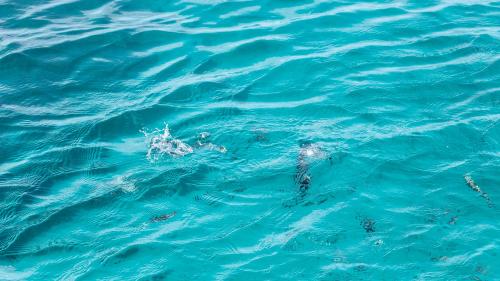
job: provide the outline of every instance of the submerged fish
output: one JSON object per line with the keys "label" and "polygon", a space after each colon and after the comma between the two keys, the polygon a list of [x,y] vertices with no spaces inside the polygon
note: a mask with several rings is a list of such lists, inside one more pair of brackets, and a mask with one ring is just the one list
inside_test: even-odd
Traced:
{"label": "submerged fish", "polygon": [[480,196],[484,198],[487,202],[487,203],[490,208],[493,207],[493,204],[487,193],[481,190],[480,188],[474,181],[470,175],[465,175],[464,178],[468,186],[474,191],[480,194]]}
{"label": "submerged fish", "polygon": [[301,147],[297,161],[295,179],[296,182],[299,186],[299,190],[301,194],[305,194],[305,193],[309,188],[309,184],[310,186],[311,179],[309,175],[309,169],[306,159],[305,161],[305,156],[304,147]]}
{"label": "submerged fish", "polygon": [[306,193],[310,186],[311,182],[311,177],[309,171],[309,167],[308,158],[318,157],[322,153],[318,146],[310,143],[306,143],[301,145],[297,161],[295,180],[299,186],[299,190],[302,196]]}
{"label": "submerged fish", "polygon": [[469,187],[473,190],[479,193],[483,193],[482,192],[479,186],[475,183],[470,175],[465,175],[464,178]]}
{"label": "submerged fish", "polygon": [[151,220],[153,222],[158,222],[167,220],[172,217],[176,215],[176,214],[175,210],[174,212],[167,214],[162,215],[153,217]]}
{"label": "submerged fish", "polygon": [[360,222],[361,227],[365,230],[366,233],[371,233],[376,231],[375,226],[376,222],[372,219],[368,217],[357,215],[356,217]]}
{"label": "submerged fish", "polygon": [[227,149],[223,146],[216,145],[210,142],[210,134],[207,132],[203,132],[198,135],[197,143],[196,141],[196,147],[200,147],[198,148],[204,147],[210,150],[214,150],[222,153],[226,153],[227,151]]}

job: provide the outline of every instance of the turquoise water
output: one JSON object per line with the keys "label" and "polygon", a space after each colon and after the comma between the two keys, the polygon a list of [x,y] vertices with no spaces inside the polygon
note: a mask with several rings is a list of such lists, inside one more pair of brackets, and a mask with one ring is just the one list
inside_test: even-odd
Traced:
{"label": "turquoise water", "polygon": [[201,0],[167,1],[0,0],[0,280],[500,280],[500,1],[245,1]]}

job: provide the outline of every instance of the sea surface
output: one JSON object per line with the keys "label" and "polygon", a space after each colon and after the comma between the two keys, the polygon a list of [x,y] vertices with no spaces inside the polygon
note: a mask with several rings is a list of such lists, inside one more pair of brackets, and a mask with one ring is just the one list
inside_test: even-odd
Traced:
{"label": "sea surface", "polygon": [[0,280],[461,280],[500,280],[500,1],[482,0],[378,1],[270,0],[265,1],[185,0],[0,0]]}

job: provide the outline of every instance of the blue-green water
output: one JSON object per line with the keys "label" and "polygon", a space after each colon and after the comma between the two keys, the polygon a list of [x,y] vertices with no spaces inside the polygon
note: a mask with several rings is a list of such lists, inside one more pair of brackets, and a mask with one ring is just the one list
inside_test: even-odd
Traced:
{"label": "blue-green water", "polygon": [[500,280],[500,2],[484,0],[424,1],[239,1],[205,0],[166,1],[0,0],[0,280]]}

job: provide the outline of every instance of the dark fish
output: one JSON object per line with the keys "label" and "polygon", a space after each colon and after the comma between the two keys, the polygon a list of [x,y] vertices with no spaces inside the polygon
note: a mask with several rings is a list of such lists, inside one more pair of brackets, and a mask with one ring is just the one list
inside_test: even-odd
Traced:
{"label": "dark fish", "polygon": [[[294,179],[299,188],[299,195],[292,199],[282,204],[288,208],[302,203],[310,187],[311,183],[311,177],[309,167],[309,162],[313,159],[323,155],[322,152],[317,145],[309,143],[305,143],[300,146],[300,150],[297,158],[296,171]],[[311,201],[305,204],[308,205],[313,203]]]}
{"label": "dark fish", "polygon": [[458,218],[457,216],[453,216],[448,222],[449,225],[455,225],[458,219]]}
{"label": "dark fish", "polygon": [[174,212],[167,214],[162,215],[153,217],[151,220],[153,222],[158,222],[167,220],[171,218],[176,215],[176,214],[175,210]]}
{"label": "dark fish", "polygon": [[200,148],[204,147],[210,149],[208,150],[213,150],[218,151],[222,153],[226,153],[228,151],[227,150],[224,146],[214,145],[214,144],[210,142],[210,134],[207,132],[203,132],[198,135],[197,143],[196,141],[196,147],[199,148]]}
{"label": "dark fish", "polygon": [[494,206],[494,205],[486,192],[482,191],[480,188],[474,181],[470,175],[465,175],[464,178],[468,186],[474,191],[480,194],[480,196],[484,198],[490,208]]}
{"label": "dark fish", "polygon": [[367,233],[374,232],[375,232],[375,221],[369,218],[363,218],[360,223],[363,228]]}
{"label": "dark fish", "polygon": [[303,197],[311,185],[311,177],[309,174],[309,166],[307,162],[308,153],[312,149],[311,144],[305,144],[301,146],[297,162],[295,178],[296,183],[299,185],[299,191]]}

